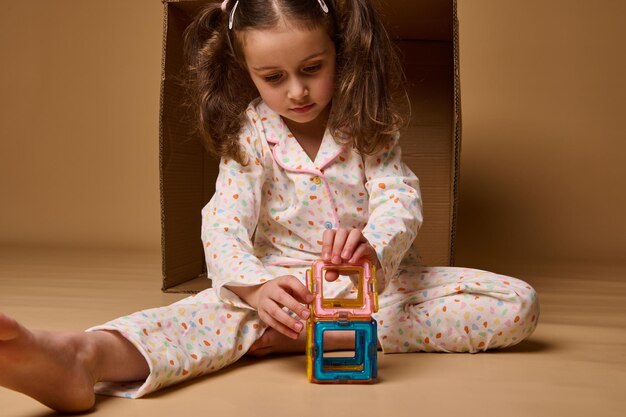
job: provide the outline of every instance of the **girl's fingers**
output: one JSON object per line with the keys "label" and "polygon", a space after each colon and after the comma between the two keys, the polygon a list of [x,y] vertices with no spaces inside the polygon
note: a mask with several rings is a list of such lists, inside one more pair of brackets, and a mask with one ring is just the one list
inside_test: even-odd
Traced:
{"label": "girl's fingers", "polygon": [[365,241],[361,231],[358,229],[352,229],[348,235],[341,254],[341,258],[346,261],[350,260],[353,256],[354,251],[359,245]]}
{"label": "girl's fingers", "polygon": [[[307,309],[299,303],[309,304],[313,299],[313,295],[306,286],[301,283],[295,276],[287,276],[285,280],[283,280],[281,288],[296,298],[296,304],[303,309]],[[293,311],[299,314],[299,310],[294,310],[291,305],[285,305]]]}
{"label": "girl's fingers", "polygon": [[[290,295],[287,291],[280,289],[279,291],[271,296],[271,299],[277,303],[280,307],[280,312],[275,312],[274,317],[283,323],[293,328],[294,330],[299,331],[296,326],[299,321],[290,316],[282,310],[283,306],[287,308],[303,319],[307,319],[310,313],[308,309]],[[311,301],[313,297],[311,293]]]}
{"label": "girl's fingers", "polygon": [[326,281],[331,282],[336,280],[339,276],[338,272],[335,270],[330,270],[326,269],[325,271],[324,278]]}
{"label": "girl's fingers", "polygon": [[353,256],[347,261],[351,264],[357,263],[360,259],[365,258],[369,259],[371,261],[375,261],[376,257],[375,253],[372,253],[372,247],[367,243],[361,243],[354,252]]}
{"label": "girl's fingers", "polygon": [[336,232],[334,237],[334,241],[333,245],[332,252],[331,262],[335,264],[339,264],[342,262],[341,257],[341,253],[344,247],[344,245],[348,236],[348,230],[343,228],[339,228]]}
{"label": "girl's fingers", "polygon": [[261,318],[265,323],[283,334],[291,338],[297,338],[302,329],[302,325],[300,321],[293,318],[279,307],[276,303],[272,303],[272,305],[267,306],[262,310],[264,314]]}
{"label": "girl's fingers", "polygon": [[325,261],[331,261],[331,256],[335,234],[335,229],[328,229],[324,231],[322,241],[323,242],[322,249],[322,259]]}
{"label": "girl's fingers", "polygon": [[270,316],[267,317],[269,317],[267,324],[282,334],[288,337],[293,339],[297,339],[300,332],[296,332],[278,321],[274,319]]}

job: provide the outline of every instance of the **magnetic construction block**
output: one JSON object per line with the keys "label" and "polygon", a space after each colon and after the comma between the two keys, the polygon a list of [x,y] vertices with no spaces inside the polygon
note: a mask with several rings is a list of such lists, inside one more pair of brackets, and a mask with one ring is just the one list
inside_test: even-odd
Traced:
{"label": "magnetic construction block", "polygon": [[[307,374],[309,381],[319,383],[372,383],[377,376],[377,323],[373,318],[369,321],[331,321],[309,322],[307,330],[308,339],[313,342],[307,346]],[[350,357],[324,357],[323,341],[325,331],[355,331],[355,340],[354,355]]]}
{"label": "magnetic construction block", "polygon": [[[309,381],[319,383],[372,383],[377,377],[377,323],[370,315],[378,310],[378,302],[376,288],[375,268],[366,260],[357,265],[340,264],[336,265],[317,260],[307,273],[307,285],[315,297],[310,306],[311,315],[307,324],[307,374]],[[324,357],[324,332],[353,331],[355,336],[354,356],[349,357]],[[333,270],[341,275],[350,275],[357,289],[356,298],[325,298],[323,284],[326,272]]]}
{"label": "magnetic construction block", "polygon": [[[311,304],[313,316],[318,319],[369,319],[372,313],[376,312],[378,308],[378,299],[376,289],[375,267],[368,262],[363,260],[361,264],[353,265],[344,264],[336,265],[319,260],[314,262],[307,275],[307,279],[310,291],[314,294],[315,298]],[[358,274],[356,285],[357,291],[357,297],[353,299],[324,298],[323,283],[325,273],[330,270],[350,274]]]}

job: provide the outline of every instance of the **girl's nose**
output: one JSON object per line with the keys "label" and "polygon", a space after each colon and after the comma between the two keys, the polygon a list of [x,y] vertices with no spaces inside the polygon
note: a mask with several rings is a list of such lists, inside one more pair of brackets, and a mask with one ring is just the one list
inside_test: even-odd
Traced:
{"label": "girl's nose", "polygon": [[309,92],[307,86],[299,80],[294,80],[289,87],[288,94],[288,98],[292,100],[298,101],[307,96]]}

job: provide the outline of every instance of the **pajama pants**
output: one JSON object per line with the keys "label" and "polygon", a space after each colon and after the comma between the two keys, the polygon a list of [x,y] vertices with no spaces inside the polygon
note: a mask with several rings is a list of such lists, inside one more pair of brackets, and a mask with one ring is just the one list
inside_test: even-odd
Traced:
{"label": "pajama pants", "polygon": [[[519,343],[533,332],[538,322],[539,308],[536,292],[530,285],[518,279],[480,270],[455,267],[428,267],[413,265],[400,267],[397,274],[383,294],[379,295],[379,311],[373,315],[378,324],[378,339],[384,353],[433,352],[476,352],[510,346]],[[96,393],[131,398],[138,398],[161,388],[221,369],[242,357],[267,328],[254,310],[236,307],[221,301],[213,289],[208,289],[168,306],[144,310],[91,328],[85,331],[115,330],[129,340],[145,358],[151,372],[145,381],[127,382],[101,382],[96,385]],[[349,279],[335,281],[334,294],[324,292],[326,298],[339,298],[354,290]],[[291,273],[304,281],[305,267],[284,269],[276,274]]]}

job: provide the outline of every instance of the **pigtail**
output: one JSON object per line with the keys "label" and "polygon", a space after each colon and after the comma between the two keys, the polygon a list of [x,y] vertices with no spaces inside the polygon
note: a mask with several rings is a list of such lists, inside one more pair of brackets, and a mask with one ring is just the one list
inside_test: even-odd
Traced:
{"label": "pigtail", "polygon": [[396,133],[407,121],[403,115],[409,107],[403,107],[408,101],[404,85],[404,75],[398,54],[370,0],[335,0],[335,12],[338,29],[338,41],[336,92],[333,101],[333,110],[329,124],[335,129],[334,136],[341,138],[352,137],[354,147],[366,154],[374,153],[391,141]]}
{"label": "pigtail", "polygon": [[238,135],[241,128],[246,107],[255,96],[255,89],[246,71],[234,54],[228,28],[228,13],[221,10],[219,3],[208,3],[199,12],[183,33],[184,49],[187,66],[186,86],[189,109],[193,118],[194,133],[200,136],[205,147],[210,153],[231,158],[243,164],[247,163],[238,142]]}

